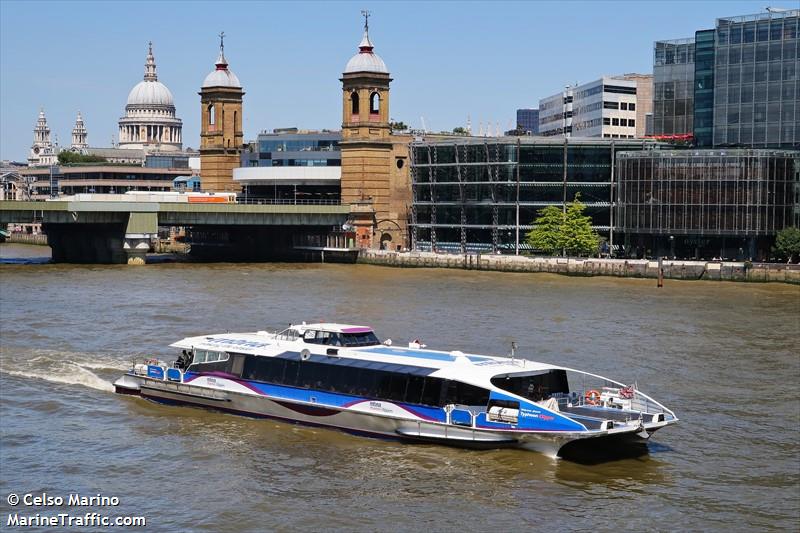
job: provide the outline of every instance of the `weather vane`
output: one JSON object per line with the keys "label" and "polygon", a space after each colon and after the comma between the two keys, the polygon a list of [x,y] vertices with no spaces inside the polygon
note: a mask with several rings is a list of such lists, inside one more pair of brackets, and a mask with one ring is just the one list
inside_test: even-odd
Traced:
{"label": "weather vane", "polygon": [[365,30],[368,31],[368,18],[369,18],[371,14],[370,11],[366,10],[361,10],[362,17],[363,15],[365,19]]}
{"label": "weather vane", "polygon": [[219,35],[220,39],[220,46],[221,50],[224,50],[224,37],[225,35],[223,30]]}

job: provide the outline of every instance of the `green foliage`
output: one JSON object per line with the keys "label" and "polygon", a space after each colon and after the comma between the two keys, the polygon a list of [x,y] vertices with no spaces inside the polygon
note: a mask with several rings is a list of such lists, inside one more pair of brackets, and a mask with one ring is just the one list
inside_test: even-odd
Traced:
{"label": "green foliage", "polygon": [[800,228],[789,227],[782,230],[777,234],[774,250],[779,256],[791,262],[794,261],[795,257],[800,256]]}
{"label": "green foliage", "polygon": [[562,248],[561,228],[564,222],[564,213],[558,207],[552,206],[548,206],[538,211],[539,216],[534,223],[534,227],[527,235],[527,242],[532,248],[550,253],[554,253]]}
{"label": "green foliage", "polygon": [[467,131],[465,128],[461,127],[457,127],[452,130],[453,135],[454,134],[459,135],[467,135]]}
{"label": "green foliage", "polygon": [[408,130],[408,126],[403,122],[401,121],[397,121],[399,122],[390,122],[389,126],[391,131],[403,131]]}
{"label": "green foliage", "polygon": [[568,204],[565,212],[555,206],[549,206],[539,210],[539,216],[534,222],[534,228],[527,234],[527,242],[535,249],[541,250],[552,254],[563,250],[570,255],[591,255],[597,252],[601,237],[591,228],[591,217],[584,215],[585,206],[580,200],[580,195],[576,194],[574,201]]}
{"label": "green foliage", "polygon": [[68,151],[61,151],[58,155],[58,160],[60,164],[68,165],[69,164],[92,163],[103,162],[107,162],[107,160],[101,156],[91,155],[84,155],[76,152]]}

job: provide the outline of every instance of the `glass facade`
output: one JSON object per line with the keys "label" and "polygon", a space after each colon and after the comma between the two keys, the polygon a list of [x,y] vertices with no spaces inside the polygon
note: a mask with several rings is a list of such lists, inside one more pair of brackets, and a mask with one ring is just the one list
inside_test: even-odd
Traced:
{"label": "glass facade", "polygon": [[248,147],[242,154],[241,166],[245,167],[318,166],[341,166],[341,158],[339,144],[341,137],[341,132],[320,132],[296,133],[286,133],[260,134],[255,142],[250,143]]}
{"label": "glass facade", "polygon": [[654,83],[653,106],[653,135],[657,137],[683,136],[692,135],[694,124],[694,101],[695,45],[694,39],[679,39],[681,40],[660,41],[654,42],[654,58],[653,79]]}
{"label": "glass facade", "polygon": [[416,249],[457,252],[478,251],[511,253],[526,248],[525,237],[540,209],[549,205],[563,206],[579,193],[596,230],[613,240],[613,215],[612,211],[614,155],[617,150],[640,150],[655,147],[653,141],[629,140],[550,139],[512,138],[506,137],[422,142],[412,143],[410,147],[412,188],[412,246]]}
{"label": "glass facade", "polygon": [[694,84],[694,145],[698,147],[711,147],[713,142],[714,83],[715,30],[702,30],[695,33],[695,61]]}
{"label": "glass facade", "polygon": [[516,114],[517,129],[525,132],[529,134],[539,134],[539,108],[536,109],[517,109]]}
{"label": "glass facade", "polygon": [[715,150],[680,150],[641,152],[619,152],[616,163],[618,184],[617,215],[619,230],[625,233],[625,248],[635,256],[665,255],[711,259],[715,257],[728,259],[767,258],[775,233],[795,224],[798,208],[796,196],[800,191],[800,152],[783,150]]}
{"label": "glass facade", "polygon": [[713,141],[714,146],[738,146],[795,148],[800,146],[800,84],[798,80],[798,25],[800,10],[739,17],[718,19],[715,34],[715,51]]}

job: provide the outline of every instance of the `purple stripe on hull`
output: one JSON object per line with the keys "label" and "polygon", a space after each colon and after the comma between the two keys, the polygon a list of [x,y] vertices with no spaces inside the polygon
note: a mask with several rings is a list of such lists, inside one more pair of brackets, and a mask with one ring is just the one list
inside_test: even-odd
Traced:
{"label": "purple stripe on hull", "polygon": [[372,328],[366,327],[353,327],[349,328],[343,328],[341,331],[344,333],[368,333],[373,331]]}
{"label": "purple stripe on hull", "polygon": [[202,377],[218,377],[227,379],[241,385],[258,394],[263,396],[267,396],[264,392],[260,390],[247,381],[239,379],[237,376],[223,372],[217,371],[213,371],[211,372],[206,372],[196,375],[184,380],[183,383],[190,383],[195,380]]}
{"label": "purple stripe on hull", "polygon": [[314,406],[297,404],[275,400],[272,401],[286,408],[298,413],[310,416],[317,416],[324,417],[331,416],[340,412],[342,412],[338,410]]}

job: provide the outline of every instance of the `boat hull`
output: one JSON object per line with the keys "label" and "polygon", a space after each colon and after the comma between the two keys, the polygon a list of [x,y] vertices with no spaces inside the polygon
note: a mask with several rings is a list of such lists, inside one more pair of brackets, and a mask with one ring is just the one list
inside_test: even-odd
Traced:
{"label": "boat hull", "polygon": [[[387,414],[389,402],[369,401],[370,406],[381,412],[364,412],[351,409],[244,392],[155,379],[127,373],[114,384],[119,394],[137,395],[160,403],[190,405],[256,418],[267,418],[311,426],[338,429],[349,433],[386,439],[441,444],[460,447],[485,449],[502,448],[522,448],[555,457],[563,446],[577,440],[593,440],[610,435],[606,432],[544,431],[518,430],[490,430],[463,426],[432,420],[421,420],[410,414],[406,417]],[[617,431],[613,435],[629,434],[633,440],[642,427]]]}

